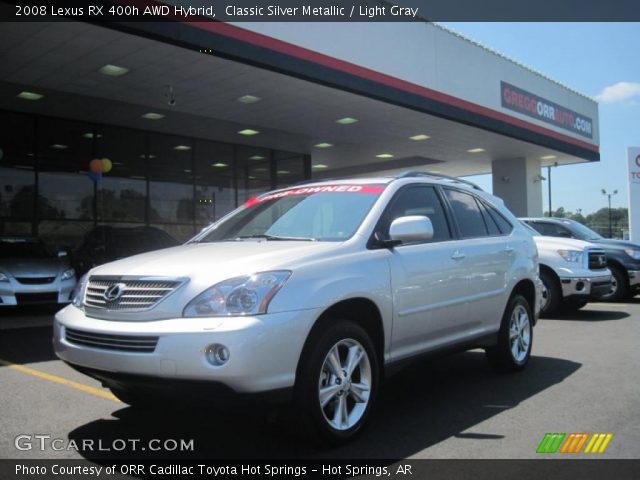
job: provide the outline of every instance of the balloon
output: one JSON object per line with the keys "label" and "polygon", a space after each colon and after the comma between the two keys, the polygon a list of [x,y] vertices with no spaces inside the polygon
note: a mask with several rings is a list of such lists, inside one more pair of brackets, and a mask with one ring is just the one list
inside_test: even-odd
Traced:
{"label": "balloon", "polygon": [[97,159],[92,159],[89,165],[91,172],[100,173],[102,173],[103,169],[103,164],[101,160]]}
{"label": "balloon", "polygon": [[102,173],[108,173],[112,168],[112,163],[110,159],[108,158],[102,158],[101,163],[102,161]]}
{"label": "balloon", "polygon": [[92,172],[88,172],[88,176],[92,181],[97,182],[102,179],[102,174],[101,172],[97,172],[91,171]]}

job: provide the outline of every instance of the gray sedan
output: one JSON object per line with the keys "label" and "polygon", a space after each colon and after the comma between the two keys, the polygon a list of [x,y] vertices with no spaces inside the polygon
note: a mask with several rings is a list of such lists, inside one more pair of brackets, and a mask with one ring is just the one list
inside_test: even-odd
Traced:
{"label": "gray sedan", "polygon": [[29,236],[0,236],[0,307],[6,306],[44,304],[67,304],[70,300],[70,296],[76,284],[76,278],[74,270],[70,266],[66,252],[60,252],[56,255],[52,255],[37,237]]}

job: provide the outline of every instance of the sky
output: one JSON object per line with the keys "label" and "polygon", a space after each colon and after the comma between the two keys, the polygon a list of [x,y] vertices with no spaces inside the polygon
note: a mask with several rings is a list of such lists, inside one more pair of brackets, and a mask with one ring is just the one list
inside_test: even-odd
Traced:
{"label": "sky", "polygon": [[[601,162],[562,166],[552,170],[552,208],[564,207],[568,211],[582,210],[583,216],[608,205],[607,199],[601,192],[602,188],[610,192],[617,189],[619,193],[612,198],[612,207],[628,207],[627,147],[640,145],[640,23],[444,23],[443,25],[540,72],[578,91],[599,101]],[[472,178],[485,190],[491,191],[491,176],[485,175]],[[548,210],[547,181],[543,183],[543,209]]]}

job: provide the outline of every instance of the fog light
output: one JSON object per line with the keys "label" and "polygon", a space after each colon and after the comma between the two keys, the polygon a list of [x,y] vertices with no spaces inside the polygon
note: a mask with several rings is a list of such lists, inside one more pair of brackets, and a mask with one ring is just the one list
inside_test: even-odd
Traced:
{"label": "fog light", "polygon": [[219,344],[213,344],[208,346],[205,350],[205,354],[207,361],[213,365],[217,366],[221,366],[225,364],[229,360],[230,354],[228,348],[223,345]]}
{"label": "fog light", "polygon": [[576,284],[576,290],[580,292],[584,290],[585,286],[584,282],[581,282],[581,281]]}

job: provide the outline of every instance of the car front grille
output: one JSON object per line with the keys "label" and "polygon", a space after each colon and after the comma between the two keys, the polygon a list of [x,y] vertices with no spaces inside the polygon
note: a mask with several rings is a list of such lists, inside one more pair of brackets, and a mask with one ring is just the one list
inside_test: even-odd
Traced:
{"label": "car front grille", "polygon": [[55,276],[51,277],[16,277],[16,279],[19,283],[27,285],[43,284],[47,284],[51,283],[55,280]]}
{"label": "car front grille", "polygon": [[591,270],[600,270],[606,268],[607,264],[606,256],[603,250],[590,249],[588,253],[588,268]]}
{"label": "car front grille", "polygon": [[[87,286],[84,304],[88,307],[105,310],[130,311],[138,311],[150,309],[180,286],[182,281],[173,279],[148,279],[140,278],[130,279],[115,277],[105,277],[91,276]],[[108,291],[119,284],[119,295],[109,299]]]}
{"label": "car front grille", "polygon": [[151,353],[155,350],[159,337],[155,336],[137,336],[108,334],[89,332],[69,328],[65,328],[65,338],[69,343],[98,349],[129,352],[144,353]]}

